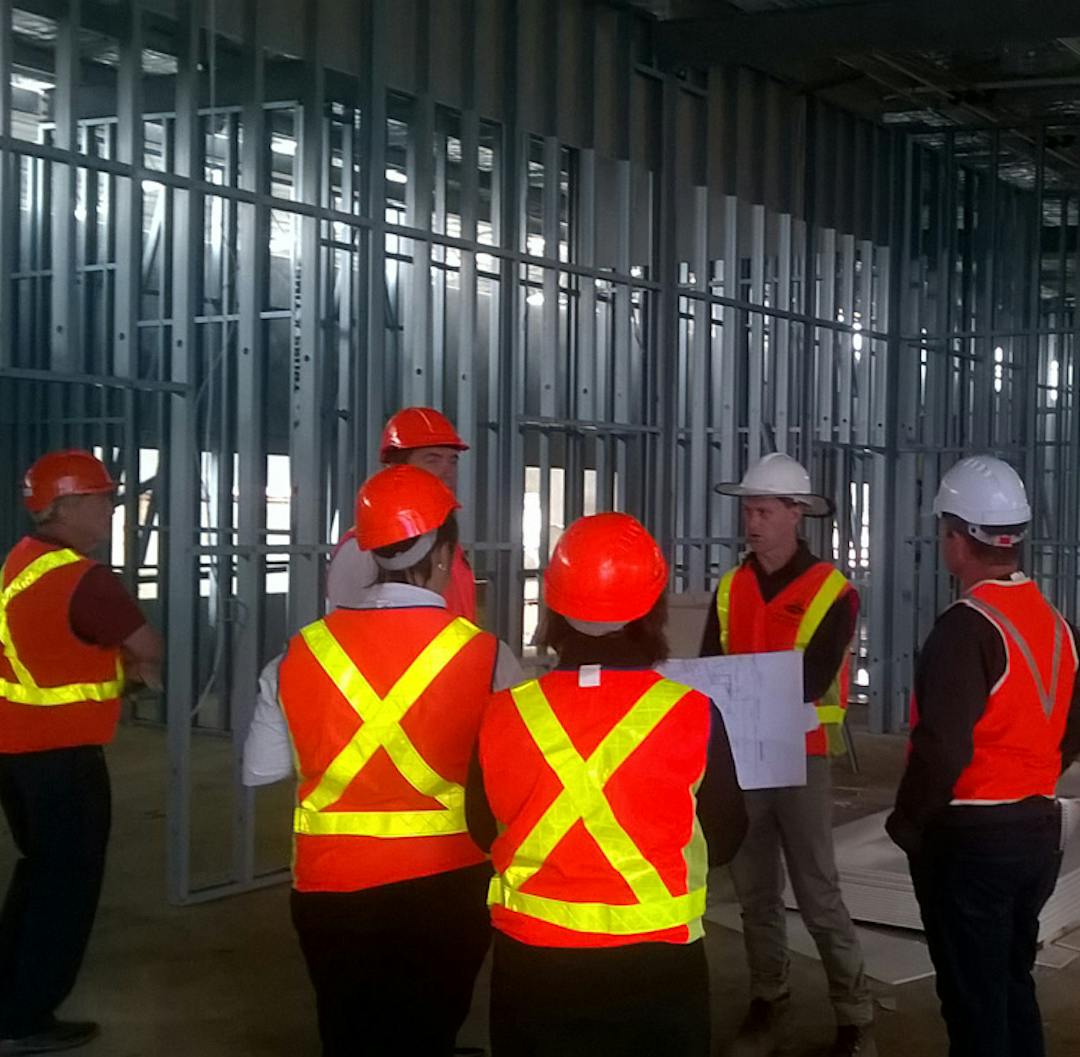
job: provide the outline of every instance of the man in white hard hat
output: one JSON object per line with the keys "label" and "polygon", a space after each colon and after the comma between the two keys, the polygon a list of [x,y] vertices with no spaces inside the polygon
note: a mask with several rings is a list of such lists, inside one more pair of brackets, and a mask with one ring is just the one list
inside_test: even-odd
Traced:
{"label": "man in white hard hat", "polygon": [[803,516],[829,516],[832,502],[813,491],[808,473],[794,458],[774,452],[750,466],[741,482],[717,485],[720,493],[740,497],[748,556],[720,580],[702,642],[702,655],[800,650],[804,657],[804,699],[816,705],[820,725],[807,735],[807,785],[745,792],[750,830],[730,869],[741,906],[751,986],[751,1006],[729,1053],[734,1057],[765,1057],[784,1046],[789,1005],[788,958],[780,860],[781,847],[800,913],[819,949],[838,1026],[830,1054],[836,1057],[875,1057],[872,998],[864,973],[863,956],[839,888],[832,837],[829,755],[843,749],[841,731],[849,681],[849,655],[858,613],[858,594],[838,570],[813,555],[798,533]]}
{"label": "man in white hard hat", "polygon": [[961,460],[943,478],[934,504],[943,563],[959,584],[962,597],[941,614],[918,655],[912,704],[910,753],[886,831],[908,855],[950,1041],[950,1057],[1040,1057],[1045,1051],[1032,971],[1037,945],[1039,913],[1055,887],[1061,859],[1059,809],[1053,798],[1059,774],[1080,751],[1080,695],[1077,690],[1077,634],[1020,569],[1020,548],[1032,517],[1023,482],[1008,463],[982,454]]}

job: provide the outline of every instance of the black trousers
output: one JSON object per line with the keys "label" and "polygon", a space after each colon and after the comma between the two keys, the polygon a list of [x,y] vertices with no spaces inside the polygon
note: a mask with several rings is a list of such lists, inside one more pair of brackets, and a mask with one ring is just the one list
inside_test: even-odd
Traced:
{"label": "black trousers", "polygon": [[316,995],[319,1026],[324,1057],[383,1057],[449,1057],[453,1052],[456,1035],[469,1012],[474,982],[490,943],[490,922],[485,898],[492,869],[484,865],[354,892],[291,892],[292,917]]}
{"label": "black trousers", "polygon": [[1058,806],[1040,797],[1014,804],[994,807],[953,807],[926,835],[924,851],[909,861],[933,964],[937,971],[937,990],[950,1041],[949,1057],[1043,1057],[1045,1052],[1040,1012],[1032,972],[1037,947],[1038,915],[1054,890],[1061,862]]}
{"label": "black trousers", "polygon": [[109,777],[102,748],[96,745],[21,754],[0,754],[0,801],[19,854],[0,917],[0,1037],[16,1037],[48,1027],[53,1013],[73,987],[88,942],[99,899],[110,827],[111,801]]}
{"label": "black trousers", "polygon": [[708,972],[703,940],[684,945],[645,943],[612,948],[553,948],[528,946],[495,932],[491,1003],[491,1042],[494,1057],[710,1057],[710,1018]]}

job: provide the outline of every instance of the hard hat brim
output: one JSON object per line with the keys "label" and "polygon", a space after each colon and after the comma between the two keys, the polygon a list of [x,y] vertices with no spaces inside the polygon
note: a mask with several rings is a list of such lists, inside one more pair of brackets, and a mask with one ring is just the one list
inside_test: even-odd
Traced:
{"label": "hard hat brim", "polygon": [[773,492],[747,487],[740,482],[723,482],[714,486],[714,491],[722,495],[745,498],[767,498],[790,499],[803,507],[806,515],[813,517],[828,517],[836,511],[832,501],[823,496],[811,493],[797,494],[786,492]]}

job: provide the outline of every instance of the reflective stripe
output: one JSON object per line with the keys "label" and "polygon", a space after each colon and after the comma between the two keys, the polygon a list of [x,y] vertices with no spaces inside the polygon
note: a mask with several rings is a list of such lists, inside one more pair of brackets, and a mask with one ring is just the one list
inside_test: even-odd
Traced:
{"label": "reflective stripe", "polygon": [[832,569],[818,590],[803,616],[796,635],[795,649],[805,651],[828,611],[848,586],[845,578],[837,569]]}
{"label": "reflective stripe", "polygon": [[[379,697],[322,619],[300,631],[312,655],[363,723],[326,769],[318,783],[293,814],[295,832],[311,835],[354,835],[392,837],[440,835],[466,832],[463,787],[440,776],[428,765],[399,724],[405,715],[466,644],[481,632],[464,618],[457,618],[432,639],[395,683],[384,699]],[[380,747],[384,749],[401,775],[420,793],[436,800],[444,809],[427,811],[325,812],[339,799]]]}
{"label": "reflective stripe", "polygon": [[1017,627],[1002,611],[983,599],[969,596],[963,599],[964,603],[981,612],[985,616],[1004,627],[1021,653],[1032,675],[1036,690],[1045,716],[1049,719],[1056,700],[1060,679],[1060,660],[1064,637],[1063,618],[1054,610],[1055,624],[1054,643],[1050,686],[1044,682],[1029,644]]}
{"label": "reflective stripe", "polygon": [[[703,886],[678,897],[668,896],[663,906],[655,904],[611,904],[568,902],[510,890],[501,877],[495,876],[489,884],[488,902],[574,931],[613,935],[628,935],[659,931],[692,923],[703,915],[706,904],[706,890]],[[691,935],[691,939],[698,938],[699,933]]]}
{"label": "reflective stripe", "polygon": [[724,574],[719,584],[717,592],[717,612],[720,630],[721,648],[726,655],[729,651],[730,625],[730,603],[733,581],[740,567],[735,567]]}
{"label": "reflective stripe", "polygon": [[[22,569],[0,593],[0,644],[18,682],[12,682],[0,676],[0,698],[16,703],[48,707],[87,701],[108,701],[116,699],[122,694],[124,685],[122,660],[117,658],[115,679],[99,683],[72,683],[49,687],[40,687],[19,657],[9,628],[8,608],[12,600],[54,570],[85,560],[84,556],[69,548],[60,548],[41,555]],[[0,584],[6,577],[6,564],[0,571]]]}
{"label": "reflective stripe", "polygon": [[[696,824],[687,861],[689,881],[698,885],[683,896],[672,896],[655,867],[643,854],[615,816],[603,790],[608,780],[690,690],[662,678],[646,691],[606,736],[586,761],[579,755],[536,680],[511,689],[511,696],[526,727],[563,789],[515,850],[508,869],[492,880],[488,901],[571,930],[615,934],[629,934],[660,930],[688,924],[703,913],[705,896],[701,849],[693,845],[703,840]],[[639,901],[635,904],[621,905],[571,902],[523,893],[520,888],[534,876],[567,833],[579,820]]]}

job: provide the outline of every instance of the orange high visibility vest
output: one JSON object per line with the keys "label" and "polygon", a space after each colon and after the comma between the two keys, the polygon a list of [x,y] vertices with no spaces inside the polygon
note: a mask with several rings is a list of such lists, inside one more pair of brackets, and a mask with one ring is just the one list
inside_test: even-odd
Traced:
{"label": "orange high visibility vest", "polygon": [[491,850],[496,873],[489,890],[493,926],[521,943],[551,947],[608,947],[643,942],[686,943],[700,938],[705,904],[706,847],[696,816],[696,791],[706,764],[711,705],[702,694],[667,680],[654,671],[602,670],[599,686],[580,687],[578,672],[555,672],[494,696],[485,715],[478,744],[486,794],[501,831]]}
{"label": "orange high visibility vest", "polygon": [[306,627],[292,639],[280,668],[279,696],[290,731],[299,773],[298,804],[294,816],[294,873],[297,890],[352,891],[479,864],[485,857],[468,835],[464,815],[464,784],[483,709],[488,699],[497,646],[496,639],[443,609],[421,607],[404,609],[338,610]]}
{"label": "orange high visibility vest", "polygon": [[123,669],[120,650],[83,643],[69,627],[70,602],[82,577],[98,563],[73,550],[27,536],[10,551],[0,575],[0,753],[19,753],[107,743],[114,737],[123,689]]}
{"label": "orange high visibility vest", "polygon": [[[717,605],[722,649],[725,654],[733,654],[797,650],[803,653],[834,602],[853,588],[840,572],[828,563],[819,562],[798,577],[767,603],[762,598],[754,570],[746,561],[722,576],[717,593]],[[806,735],[807,755],[818,756],[843,753],[844,749],[840,728],[846,712],[850,682],[850,660],[849,656],[841,666],[826,693],[816,704],[819,727]]]}
{"label": "orange high visibility vest", "polygon": [[[460,545],[455,548],[451,569],[451,577],[444,594],[449,612],[472,622],[476,622],[476,607],[475,580],[473,571]],[[351,527],[339,540],[331,555],[331,562],[342,547],[348,545],[355,545],[356,527]]]}
{"label": "orange high visibility vest", "polygon": [[1077,670],[1077,655],[1071,632],[1061,614],[1047,602],[1032,580],[984,582],[975,585],[957,604],[968,605],[983,615],[1001,635],[1006,651],[1006,671],[989,697],[985,711],[974,727],[974,749],[971,761],[954,784],[953,797],[958,800],[1018,800],[1033,796],[1053,797],[1061,769],[1060,747],[1070,707]]}

